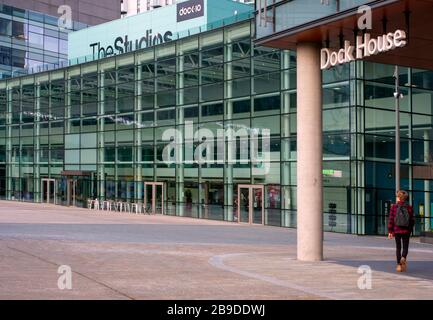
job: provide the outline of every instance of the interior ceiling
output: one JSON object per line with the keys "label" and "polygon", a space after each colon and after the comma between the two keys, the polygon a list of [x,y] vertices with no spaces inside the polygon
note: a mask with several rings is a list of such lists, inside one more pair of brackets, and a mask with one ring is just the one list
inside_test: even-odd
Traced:
{"label": "interior ceiling", "polygon": [[[375,37],[399,29],[403,29],[408,33],[409,41],[406,47],[397,49],[389,52],[366,58],[364,60],[382,63],[395,64],[412,67],[433,70],[433,0],[401,0],[393,3],[373,8],[373,29],[368,31]],[[358,21],[358,16],[355,11],[355,14],[331,21],[324,20],[322,24],[305,28],[283,32],[275,36],[257,40],[259,44],[267,46],[285,49],[296,49],[296,44],[300,42],[320,42],[324,48],[329,40],[329,47],[336,49],[341,47],[340,39],[350,40],[353,45],[355,43],[354,39],[356,26]],[[409,20],[405,18],[409,12]]]}

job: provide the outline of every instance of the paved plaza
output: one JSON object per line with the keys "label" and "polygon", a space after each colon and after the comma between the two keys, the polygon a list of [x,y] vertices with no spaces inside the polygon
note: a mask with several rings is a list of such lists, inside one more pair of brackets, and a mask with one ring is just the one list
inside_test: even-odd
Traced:
{"label": "paved plaza", "polygon": [[[296,261],[296,230],[263,226],[252,226],[177,217],[140,215],[100,212],[91,210],[48,205],[0,201],[0,299],[250,299],[433,299],[433,246],[419,243],[417,238],[412,239],[409,261],[409,272],[405,274],[395,274],[394,242],[382,237],[370,237],[325,233],[325,261],[316,264]],[[63,265],[70,266],[72,273],[72,289],[60,290],[58,286],[58,268]],[[361,275],[358,268],[365,265],[372,269],[371,289],[361,290],[358,285]]]}

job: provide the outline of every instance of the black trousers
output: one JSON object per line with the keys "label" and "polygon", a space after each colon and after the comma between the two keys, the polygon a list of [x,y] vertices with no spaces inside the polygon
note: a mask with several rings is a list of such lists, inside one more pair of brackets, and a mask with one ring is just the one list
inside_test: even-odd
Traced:
{"label": "black trousers", "polygon": [[402,257],[407,258],[409,246],[410,236],[410,234],[395,234],[396,248],[397,263],[400,263],[400,261]]}

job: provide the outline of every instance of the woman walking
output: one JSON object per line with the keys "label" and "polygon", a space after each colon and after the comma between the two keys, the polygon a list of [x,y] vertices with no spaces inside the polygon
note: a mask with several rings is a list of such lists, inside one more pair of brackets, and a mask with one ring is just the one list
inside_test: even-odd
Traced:
{"label": "woman walking", "polygon": [[412,205],[411,207],[407,202],[408,194],[405,190],[401,190],[396,193],[397,199],[397,203],[393,204],[390,211],[388,226],[388,238],[391,239],[395,238],[397,263],[396,272],[407,272],[407,258],[410,238],[415,222]]}

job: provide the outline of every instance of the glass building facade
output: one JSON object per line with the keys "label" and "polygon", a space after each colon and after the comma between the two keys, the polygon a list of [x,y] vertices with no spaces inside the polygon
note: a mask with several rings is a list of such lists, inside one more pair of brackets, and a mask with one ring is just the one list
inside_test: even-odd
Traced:
{"label": "glass building facade", "polygon": [[[296,56],[294,52],[257,46],[253,42],[255,20],[246,21],[146,49],[57,70],[0,81],[0,199],[87,206],[87,199],[104,199],[148,204],[154,213],[296,228]],[[393,67],[360,61],[323,72],[324,182],[324,226],[326,231],[359,234],[384,234],[390,202],[394,200],[394,128]],[[400,67],[400,81],[404,95],[402,102],[402,187],[408,190],[417,218],[416,233],[431,229],[430,217],[433,174],[431,168],[433,141],[433,72]],[[223,148],[201,149],[202,137],[187,141],[187,126],[192,123],[194,132],[203,129],[215,138],[219,129],[258,131],[269,129],[270,137],[266,145],[259,143],[259,154],[269,149],[269,157],[258,163],[242,152],[242,146],[254,144],[252,136],[245,142],[235,134],[224,137]],[[187,155],[195,152],[217,154],[223,161],[210,164],[187,161]],[[175,155],[180,161],[173,163],[164,162],[164,149],[174,141],[181,151]],[[233,163],[227,160],[233,146],[238,159],[244,160]],[[182,137],[167,138],[166,133],[174,130]],[[257,167],[268,167],[265,174]]]}
{"label": "glass building facade", "polygon": [[256,26],[257,30],[257,38],[269,36],[279,32],[291,29],[307,23],[313,22],[317,20],[326,18],[335,14],[343,12],[352,9],[356,9],[361,6],[373,2],[372,0],[345,0],[343,1],[337,0],[256,0],[255,5],[257,12]]}
{"label": "glass building facade", "polygon": [[34,72],[49,70],[60,67],[67,66],[68,51],[67,42],[69,32],[87,27],[80,23],[73,23],[73,30],[62,29],[58,25],[58,18],[44,14],[0,4],[0,79],[8,78]]}

